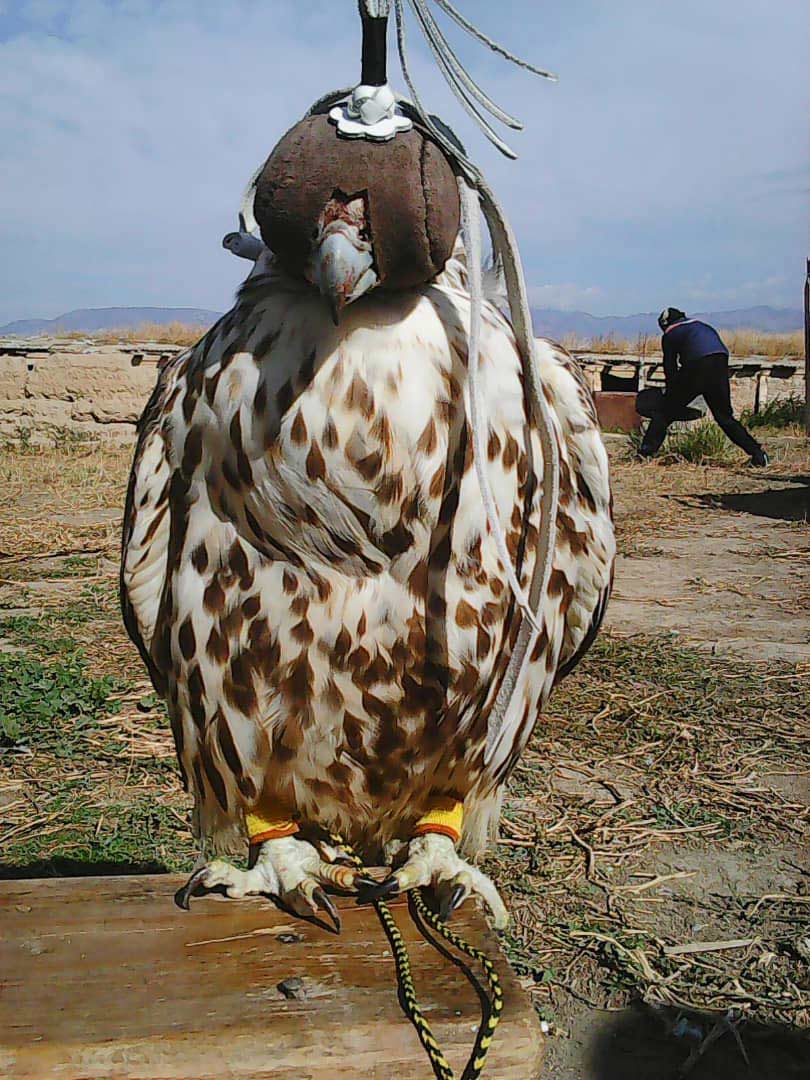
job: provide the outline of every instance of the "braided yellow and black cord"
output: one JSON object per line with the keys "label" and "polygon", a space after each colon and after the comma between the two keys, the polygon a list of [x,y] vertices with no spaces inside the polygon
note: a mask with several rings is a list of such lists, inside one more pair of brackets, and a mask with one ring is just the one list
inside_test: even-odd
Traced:
{"label": "braided yellow and black cord", "polygon": [[[475,1080],[481,1075],[488,1050],[503,1009],[503,993],[498,974],[489,957],[449,928],[445,922],[426,905],[422,889],[414,889],[408,894],[421,919],[437,932],[444,940],[481,965],[491,994],[488,1010],[482,1021],[472,1054],[462,1075],[462,1080]],[[391,945],[394,957],[401,1005],[416,1031],[438,1080],[455,1080],[452,1068],[439,1047],[428,1022],[420,1010],[406,945],[399,929],[386,903],[378,899],[372,902]],[[366,871],[365,866],[350,844],[339,834],[329,833],[330,840],[339,847],[353,866],[360,871]]]}
{"label": "braided yellow and black cord", "polygon": [[[431,1063],[435,1076],[440,1080],[455,1080],[452,1069],[437,1043],[430,1026],[420,1010],[411,970],[408,951],[401,933],[386,903],[381,900],[373,900],[373,905],[391,945],[395,961],[400,999],[403,1009],[414,1027]],[[365,866],[350,844],[341,836],[333,833],[329,837],[345,854],[354,867],[365,872]]]}
{"label": "braided yellow and black cord", "polygon": [[503,992],[497,971],[493,963],[485,953],[473,946],[453,930],[426,904],[423,890],[415,889],[409,895],[420,917],[434,929],[444,940],[481,965],[491,994],[488,1013],[483,1020],[478,1035],[473,1053],[463,1073],[462,1080],[474,1080],[481,1075],[487,1054],[503,1010]]}

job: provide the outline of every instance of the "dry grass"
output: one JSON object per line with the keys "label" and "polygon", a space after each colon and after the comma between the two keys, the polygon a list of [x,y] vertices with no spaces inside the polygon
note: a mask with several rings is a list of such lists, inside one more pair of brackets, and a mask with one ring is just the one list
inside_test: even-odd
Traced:
{"label": "dry grass", "polygon": [[[751,328],[731,331],[724,330],[720,333],[732,356],[744,357],[751,356],[785,357],[800,358],[804,355],[804,340],[802,332],[786,334],[762,332]],[[634,339],[621,338],[613,334],[588,339],[570,333],[563,340],[563,345],[571,351],[584,351],[614,355],[624,355],[653,356],[661,353],[660,336],[642,334]]]}
{"label": "dry grass", "polygon": [[[514,778],[506,804],[503,834],[489,861],[515,917],[507,942],[511,957],[542,1014],[564,1029],[566,1001],[585,1001],[613,1009],[639,995],[652,1004],[736,1011],[767,1021],[810,1024],[810,984],[803,944],[810,889],[800,871],[789,871],[799,885],[766,887],[754,872],[727,895],[718,885],[717,866],[761,864],[769,881],[800,860],[808,807],[772,778],[807,773],[806,674],[783,664],[762,671],[683,648],[670,638],[602,636],[586,662],[557,692]],[[36,449],[0,445],[0,634],[13,649],[20,684],[31,694],[44,682],[59,696],[51,724],[17,715],[5,748],[0,740],[0,874],[45,874],[134,869],[186,869],[194,860],[186,798],[180,790],[166,717],[121,626],[116,593],[118,512],[123,502],[130,452],[90,444]],[[693,525],[681,503],[656,496],[658,465],[621,462],[616,470],[621,548]],[[702,490],[709,474],[714,488],[751,485],[743,471],[675,465],[668,474],[679,491]],[[682,951],[697,940],[715,946],[704,952]]]}
{"label": "dry grass", "polygon": [[[88,333],[76,331],[56,331],[54,336],[71,340],[89,340],[104,344],[128,343],[133,344],[149,342],[187,346],[194,345],[203,335],[208,327],[173,322],[169,324],[144,323],[134,328],[113,329]],[[803,357],[804,341],[802,332],[787,334],[768,333],[750,329],[720,332],[732,356]],[[567,334],[561,342],[571,351],[584,351],[610,355],[656,356],[661,354],[660,335],[639,334],[634,340],[612,334],[588,339],[575,334]]]}
{"label": "dry grass", "polygon": [[740,356],[759,355],[774,357],[790,357],[801,358],[804,354],[804,337],[802,332],[798,331],[790,334],[768,333],[750,329],[742,329],[734,331],[722,331],[721,334],[732,355]]}
{"label": "dry grass", "polygon": [[607,335],[588,338],[575,334],[565,335],[562,341],[563,346],[571,351],[582,351],[608,355],[629,355],[645,357],[661,353],[660,336],[640,334],[634,339],[623,338],[611,333]]}
{"label": "dry grass", "polygon": [[[776,484],[799,476],[810,475],[810,439],[786,446],[774,447],[765,442],[772,462],[768,470],[757,475],[750,470],[743,452],[732,446],[733,464],[671,462],[663,454],[640,462],[636,457],[629,438],[625,450],[612,458],[611,467],[614,489],[618,490],[616,516],[618,549],[622,554],[632,556],[654,549],[656,537],[687,537],[707,527],[705,493],[736,495],[758,491],[764,494]],[[807,527],[804,522],[784,520],[782,528],[796,530],[796,550],[807,548]]]}
{"label": "dry grass", "polygon": [[70,340],[88,340],[101,344],[138,344],[148,342],[186,346],[195,345],[209,328],[201,325],[190,325],[179,322],[164,324],[145,322],[136,327],[89,332],[56,330],[53,336]]}
{"label": "dry grass", "polygon": [[[804,1025],[810,1023],[810,972],[801,955],[802,926],[810,901],[806,890],[770,888],[755,876],[725,896],[719,866],[755,863],[764,848],[798,862],[808,823],[808,807],[772,787],[769,776],[805,770],[810,740],[803,717],[806,682],[794,669],[769,670],[767,677],[745,665],[713,660],[664,638],[618,639],[605,634],[578,673],[559,691],[519,767],[511,787],[501,843],[489,863],[501,885],[507,883],[514,923],[510,941],[517,967],[532,977],[531,989],[538,1002],[554,1009],[558,990],[612,1009],[639,992],[646,1002],[693,1009],[740,1008],[757,1017]],[[743,942],[694,952],[682,946],[696,942]]]}
{"label": "dry grass", "polygon": [[0,572],[23,558],[37,559],[56,551],[66,556],[102,552],[115,560],[120,539],[118,520],[123,510],[123,487],[132,454],[132,449],[101,444],[95,440],[65,444],[59,447],[0,446],[0,560]]}

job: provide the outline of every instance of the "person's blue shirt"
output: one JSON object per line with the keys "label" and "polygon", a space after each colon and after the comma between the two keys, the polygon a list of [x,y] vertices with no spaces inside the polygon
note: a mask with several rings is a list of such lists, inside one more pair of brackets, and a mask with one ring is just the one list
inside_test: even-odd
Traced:
{"label": "person's blue shirt", "polygon": [[663,361],[665,376],[669,383],[680,367],[706,356],[720,354],[729,355],[728,350],[716,330],[708,324],[695,319],[684,319],[669,326],[662,336]]}

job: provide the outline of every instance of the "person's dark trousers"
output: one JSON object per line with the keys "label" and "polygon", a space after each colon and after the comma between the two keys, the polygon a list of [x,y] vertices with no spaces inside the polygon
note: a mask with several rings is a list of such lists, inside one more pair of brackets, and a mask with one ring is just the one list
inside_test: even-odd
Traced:
{"label": "person's dark trousers", "polygon": [[653,455],[662,445],[669,425],[677,414],[697,396],[702,395],[715,420],[727,437],[750,456],[761,455],[763,451],[760,445],[733,415],[728,369],[728,357],[720,352],[686,363],[667,386],[663,401],[664,410],[651,420],[642,441],[641,454]]}

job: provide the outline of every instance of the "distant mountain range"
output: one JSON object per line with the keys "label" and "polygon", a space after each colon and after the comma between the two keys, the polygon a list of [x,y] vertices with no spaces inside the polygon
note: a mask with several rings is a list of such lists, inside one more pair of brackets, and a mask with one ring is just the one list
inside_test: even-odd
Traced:
{"label": "distant mountain range", "polygon": [[[531,310],[536,335],[559,340],[571,334],[585,341],[610,335],[622,339],[632,340],[642,334],[660,334],[657,319],[658,313],[647,313],[625,316],[594,316],[584,312],[540,308]],[[752,329],[763,332],[791,333],[803,329],[803,312],[799,309],[785,309],[766,306],[757,306],[748,308],[716,312],[689,312],[690,316],[706,321],[720,330]]]}
{"label": "distant mountain range", "polygon": [[[55,335],[62,331],[90,333],[103,330],[134,328],[147,323],[162,325],[175,322],[205,327],[217,320],[222,313],[204,309],[186,308],[117,307],[94,309],[78,309],[49,320],[43,319],[18,320],[0,327],[0,335],[31,336],[41,334]],[[657,313],[647,313],[625,316],[594,316],[584,312],[539,308],[532,311],[536,334],[559,340],[570,334],[585,340],[612,335],[616,337],[631,340],[641,334],[658,334]],[[694,317],[702,319],[722,330],[753,329],[759,331],[789,333],[803,329],[802,310],[757,306],[720,312],[694,313]]]}
{"label": "distant mountain range", "polygon": [[189,325],[209,326],[219,318],[222,313],[203,309],[189,308],[135,307],[114,307],[94,309],[76,309],[49,320],[43,319],[26,319],[14,321],[0,327],[0,335],[32,336],[41,334],[56,335],[60,332],[85,332],[90,333],[103,330],[134,328],[149,323],[164,325],[177,322]]}

